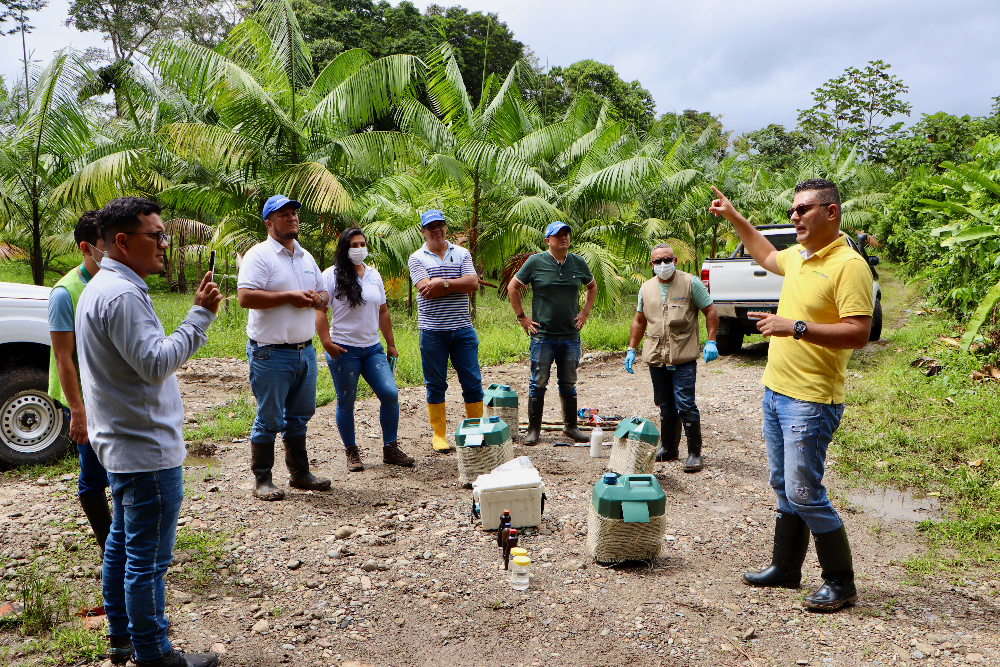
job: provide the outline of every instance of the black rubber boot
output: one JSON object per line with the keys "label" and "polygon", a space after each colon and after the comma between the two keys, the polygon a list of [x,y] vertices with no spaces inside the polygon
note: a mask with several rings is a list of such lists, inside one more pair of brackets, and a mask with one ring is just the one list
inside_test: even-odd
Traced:
{"label": "black rubber boot", "polygon": [[109,650],[107,656],[113,665],[124,665],[134,656],[134,649],[129,635],[115,636],[108,635],[109,645]]}
{"label": "black rubber boot", "polygon": [[693,422],[684,422],[683,425],[687,440],[688,457],[682,470],[686,473],[700,472],[703,468],[703,464],[701,456],[702,448],[702,438],[700,421]]}
{"label": "black rubber boot", "polygon": [[822,570],[821,575],[825,583],[820,589],[804,598],[803,605],[811,610],[832,611],[856,602],[858,596],[854,581],[854,575],[851,550],[845,528],[843,524],[839,529],[826,533],[814,535],[815,547]]}
{"label": "black rubber boot", "polygon": [[578,426],[577,396],[570,396],[560,395],[564,425],[562,433],[578,443],[589,442],[590,437],[582,432]]}
{"label": "black rubber boot", "polygon": [[285,460],[289,473],[289,485],[295,488],[309,490],[326,491],[331,488],[331,479],[317,478],[309,472],[309,460],[306,448],[306,434],[294,437],[283,437],[285,452]]}
{"label": "black rubber boot", "polygon": [[775,524],[772,560],[768,567],[758,572],[748,572],[743,574],[742,579],[747,585],[761,587],[799,588],[801,581],[801,570],[808,548],[810,532],[806,523],[799,515],[778,512]]}
{"label": "black rubber boot", "polygon": [[79,497],[80,504],[94,532],[96,540],[103,555],[103,553],[112,522],[112,514],[103,490],[99,493],[84,497]]}
{"label": "black rubber boot", "polygon": [[542,416],[544,405],[544,395],[529,398],[528,405],[528,428],[522,441],[522,445],[532,446],[537,444],[541,433]]}
{"label": "black rubber boot", "polygon": [[656,462],[674,461],[678,459],[679,455],[679,445],[682,433],[682,425],[680,420],[675,414],[672,419],[661,417],[660,448],[656,455]]}
{"label": "black rubber boot", "polygon": [[214,653],[187,654],[172,648],[168,653],[156,660],[150,661],[135,660],[137,667],[215,667],[218,663],[218,656]]}
{"label": "black rubber boot", "polygon": [[266,501],[276,501],[284,499],[284,492],[273,484],[272,477],[272,469],[274,461],[274,443],[251,443],[251,469],[255,478],[254,497]]}

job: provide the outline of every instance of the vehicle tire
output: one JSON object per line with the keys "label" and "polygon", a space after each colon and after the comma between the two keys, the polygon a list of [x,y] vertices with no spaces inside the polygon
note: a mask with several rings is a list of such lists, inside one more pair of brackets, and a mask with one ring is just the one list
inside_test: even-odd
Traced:
{"label": "vehicle tire", "polygon": [[36,464],[48,462],[64,454],[69,443],[68,432],[70,423],[64,418],[61,406],[47,394],[48,382],[48,373],[35,367],[19,367],[0,372],[0,461],[15,465]]}
{"label": "vehicle tire", "polygon": [[880,339],[882,330],[883,314],[880,299],[877,299],[874,305],[869,341],[876,341]]}
{"label": "vehicle tire", "polygon": [[737,353],[742,349],[743,339],[744,335],[737,321],[733,321],[728,328],[728,332],[724,334],[720,333],[717,334],[717,347],[720,355],[729,355]]}

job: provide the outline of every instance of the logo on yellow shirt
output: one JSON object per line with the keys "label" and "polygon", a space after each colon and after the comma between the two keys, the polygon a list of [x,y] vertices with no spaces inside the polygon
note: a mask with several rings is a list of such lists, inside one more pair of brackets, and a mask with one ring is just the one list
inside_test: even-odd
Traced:
{"label": "logo on yellow shirt", "polygon": [[813,270],[811,274],[817,275],[825,279],[829,280],[829,276],[817,270]]}

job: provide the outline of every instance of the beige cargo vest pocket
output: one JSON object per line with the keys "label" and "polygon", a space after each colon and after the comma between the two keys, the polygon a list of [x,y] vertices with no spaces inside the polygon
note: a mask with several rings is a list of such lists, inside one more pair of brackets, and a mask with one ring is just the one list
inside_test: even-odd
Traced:
{"label": "beige cargo vest pocket", "polygon": [[643,284],[640,290],[643,301],[643,312],[647,322],[643,351],[643,362],[653,366],[675,365],[693,360],[699,355],[698,338],[697,310],[691,302],[691,275],[677,270],[665,300],[661,301],[659,282],[655,277]]}

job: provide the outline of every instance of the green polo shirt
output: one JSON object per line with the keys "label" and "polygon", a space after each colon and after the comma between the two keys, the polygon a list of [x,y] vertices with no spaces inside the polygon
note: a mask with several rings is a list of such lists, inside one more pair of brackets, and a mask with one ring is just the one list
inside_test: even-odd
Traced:
{"label": "green polo shirt", "polygon": [[532,288],[532,306],[531,319],[539,323],[538,335],[547,338],[565,339],[578,338],[580,334],[573,322],[579,311],[579,290],[595,280],[584,258],[576,254],[568,253],[565,261],[561,265],[547,250],[530,256],[515,276],[516,281]]}

